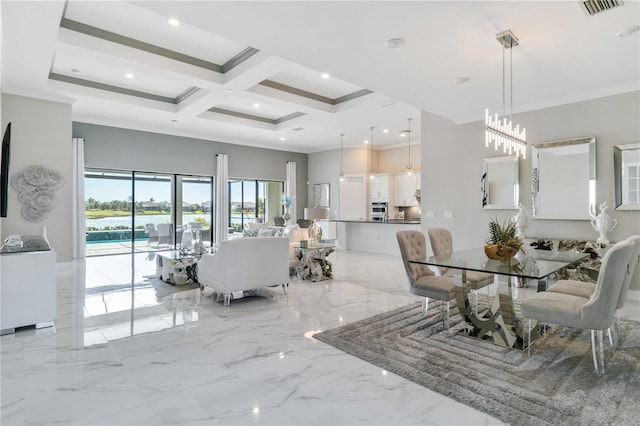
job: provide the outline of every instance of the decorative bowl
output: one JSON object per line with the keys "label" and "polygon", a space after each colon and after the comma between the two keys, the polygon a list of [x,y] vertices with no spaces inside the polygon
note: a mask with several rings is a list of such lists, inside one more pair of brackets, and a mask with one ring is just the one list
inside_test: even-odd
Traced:
{"label": "decorative bowl", "polygon": [[520,247],[497,244],[486,244],[484,247],[485,254],[489,259],[506,261],[510,259],[516,255],[520,249]]}

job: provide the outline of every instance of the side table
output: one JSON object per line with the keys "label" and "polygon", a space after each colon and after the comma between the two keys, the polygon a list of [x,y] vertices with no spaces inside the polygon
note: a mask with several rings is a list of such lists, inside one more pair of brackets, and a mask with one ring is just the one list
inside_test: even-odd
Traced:
{"label": "side table", "polygon": [[327,243],[317,243],[303,247],[299,245],[295,246],[296,256],[300,260],[299,273],[299,277],[304,280],[319,281],[332,278],[332,264],[327,258],[331,253],[335,251],[335,245]]}

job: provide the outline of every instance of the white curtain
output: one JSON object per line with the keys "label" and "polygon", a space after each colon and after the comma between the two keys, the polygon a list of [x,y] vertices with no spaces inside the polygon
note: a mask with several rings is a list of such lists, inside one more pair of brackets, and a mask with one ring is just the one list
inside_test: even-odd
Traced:
{"label": "white curtain", "polygon": [[72,138],[73,157],[72,196],[72,228],[73,250],[73,259],[84,259],[86,250],[86,234],[85,211],[84,160],[84,139],[80,138]]}
{"label": "white curtain", "polygon": [[291,216],[290,223],[294,225],[297,221],[297,207],[296,184],[296,162],[290,161],[286,163],[285,182],[285,195],[289,197],[292,201],[290,209],[290,214]]}
{"label": "white curtain", "polygon": [[228,200],[228,156],[224,154],[217,154],[216,185],[216,207],[215,240],[217,246],[220,242],[228,239],[228,229],[229,225],[228,220],[229,209]]}

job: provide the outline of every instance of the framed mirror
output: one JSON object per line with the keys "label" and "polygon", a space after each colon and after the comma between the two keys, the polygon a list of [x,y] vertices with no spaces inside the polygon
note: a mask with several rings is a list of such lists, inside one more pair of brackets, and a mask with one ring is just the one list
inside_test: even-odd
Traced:
{"label": "framed mirror", "polygon": [[532,146],[532,209],[534,218],[543,219],[590,220],[595,213],[596,185],[595,136],[546,142]]}
{"label": "framed mirror", "polygon": [[519,161],[518,156],[505,156],[501,157],[487,158],[482,160],[481,193],[482,209],[500,209],[505,210],[518,208],[519,200]]}
{"label": "framed mirror", "polygon": [[640,210],[640,143],[633,143],[629,144],[614,146],[614,195],[615,209],[622,210]]}
{"label": "framed mirror", "polygon": [[330,207],[329,191],[330,187],[330,183],[323,183],[321,184],[314,184],[314,207]]}

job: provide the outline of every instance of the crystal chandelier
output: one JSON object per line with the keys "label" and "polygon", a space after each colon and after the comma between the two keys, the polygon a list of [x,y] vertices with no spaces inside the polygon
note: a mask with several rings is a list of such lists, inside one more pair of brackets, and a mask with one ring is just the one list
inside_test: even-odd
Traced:
{"label": "crystal chandelier", "polygon": [[[519,44],[518,40],[514,34],[509,30],[496,34],[496,39],[503,47],[502,89],[503,95],[503,116],[501,120],[497,113],[493,116],[490,115],[488,109],[485,110],[485,146],[488,147],[493,143],[495,151],[502,146],[504,153],[520,155],[526,159],[526,128],[521,128],[518,124],[514,127],[511,119],[512,115],[513,94],[512,87],[512,48]],[[505,111],[505,52],[508,48],[510,52],[510,80],[510,113],[508,120]]]}

